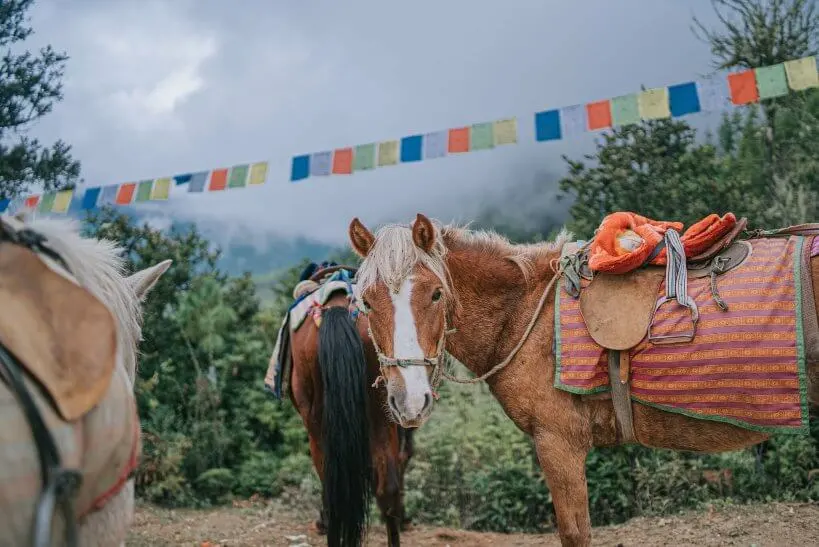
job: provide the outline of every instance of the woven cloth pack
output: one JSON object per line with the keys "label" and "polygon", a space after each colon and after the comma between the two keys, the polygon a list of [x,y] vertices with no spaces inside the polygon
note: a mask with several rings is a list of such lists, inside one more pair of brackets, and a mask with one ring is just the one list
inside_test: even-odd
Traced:
{"label": "woven cloth pack", "polygon": [[[631,212],[616,212],[605,217],[593,239],[589,249],[589,266],[591,270],[610,273],[627,273],[647,263],[654,265],[665,265],[667,254],[665,249],[657,250],[665,233],[669,228],[681,233],[684,224],[678,222],[656,221]],[[681,240],[687,257],[695,256],[706,249],[730,231],[737,223],[736,217],[730,212],[721,217],[716,214],[711,214],[688,228],[682,235]]]}
{"label": "woven cloth pack", "polygon": [[[702,419],[721,421],[759,431],[805,433],[808,421],[805,369],[805,342],[803,338],[802,247],[812,242],[802,237],[751,239],[752,253],[740,266],[720,276],[718,282],[719,293],[727,305],[725,312],[713,301],[709,278],[688,279],[688,292],[699,308],[700,316],[695,337],[688,343],[654,345],[645,338],[630,351],[632,401]],[[606,351],[590,337],[581,313],[579,300],[569,295],[561,284],[558,290],[555,323],[556,388],[575,393],[588,394],[610,391]],[[661,334],[677,333],[691,328],[691,319],[685,307],[678,306],[659,310],[651,326],[652,331]],[[658,297],[664,293],[666,287],[660,286]],[[588,286],[588,280],[582,279],[582,288]]]}

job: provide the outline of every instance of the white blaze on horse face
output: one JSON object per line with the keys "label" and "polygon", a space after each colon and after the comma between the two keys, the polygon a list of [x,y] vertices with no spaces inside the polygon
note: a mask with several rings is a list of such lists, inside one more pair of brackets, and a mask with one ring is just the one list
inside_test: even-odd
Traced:
{"label": "white blaze on horse face", "polygon": [[[394,312],[393,357],[397,359],[422,359],[426,357],[419,343],[416,323],[412,309],[411,302],[413,283],[412,275],[403,280],[398,293],[391,294]],[[409,419],[413,419],[420,415],[427,405],[431,392],[426,367],[422,366],[409,366],[398,368],[405,384],[406,395],[402,411]]]}

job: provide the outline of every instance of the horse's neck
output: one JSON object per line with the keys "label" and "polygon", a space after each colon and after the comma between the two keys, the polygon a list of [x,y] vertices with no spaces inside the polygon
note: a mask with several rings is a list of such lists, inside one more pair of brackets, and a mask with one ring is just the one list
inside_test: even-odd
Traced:
{"label": "horse's neck", "polygon": [[522,272],[517,265],[508,260],[495,257],[483,257],[479,253],[459,251],[448,255],[447,261],[454,290],[459,300],[459,306],[449,327],[456,330],[447,337],[447,351],[477,375],[484,373],[507,357],[522,336],[548,280],[543,281],[538,270],[528,284]]}

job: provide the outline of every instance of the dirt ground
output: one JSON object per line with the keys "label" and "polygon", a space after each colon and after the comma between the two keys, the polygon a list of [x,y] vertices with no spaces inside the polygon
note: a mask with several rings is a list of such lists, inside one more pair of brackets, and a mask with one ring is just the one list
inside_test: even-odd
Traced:
{"label": "dirt ground", "polygon": [[[660,518],[636,518],[622,525],[594,528],[592,544],[610,546],[719,546],[727,545],[758,546],[797,546],[819,545],[819,504],[774,504],[719,507],[703,512]],[[205,547],[228,546],[275,546],[304,547],[325,545],[324,539],[311,530],[309,518],[290,514],[275,505],[245,504],[245,506],[202,511],[192,510],[169,510],[146,506],[139,506],[127,545],[137,547],[184,545]],[[402,535],[402,546],[559,546],[556,534],[539,535],[480,533],[430,527],[418,526]],[[378,525],[371,530],[368,545],[387,545],[383,527]]]}

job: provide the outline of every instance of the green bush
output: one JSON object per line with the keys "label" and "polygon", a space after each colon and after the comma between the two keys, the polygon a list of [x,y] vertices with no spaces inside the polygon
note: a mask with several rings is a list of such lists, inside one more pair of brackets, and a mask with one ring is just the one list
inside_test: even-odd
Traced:
{"label": "green bush", "polygon": [[233,473],[230,469],[218,468],[211,468],[199,475],[195,480],[196,491],[206,500],[211,503],[220,504],[229,501],[231,493],[236,485],[236,480]]}

